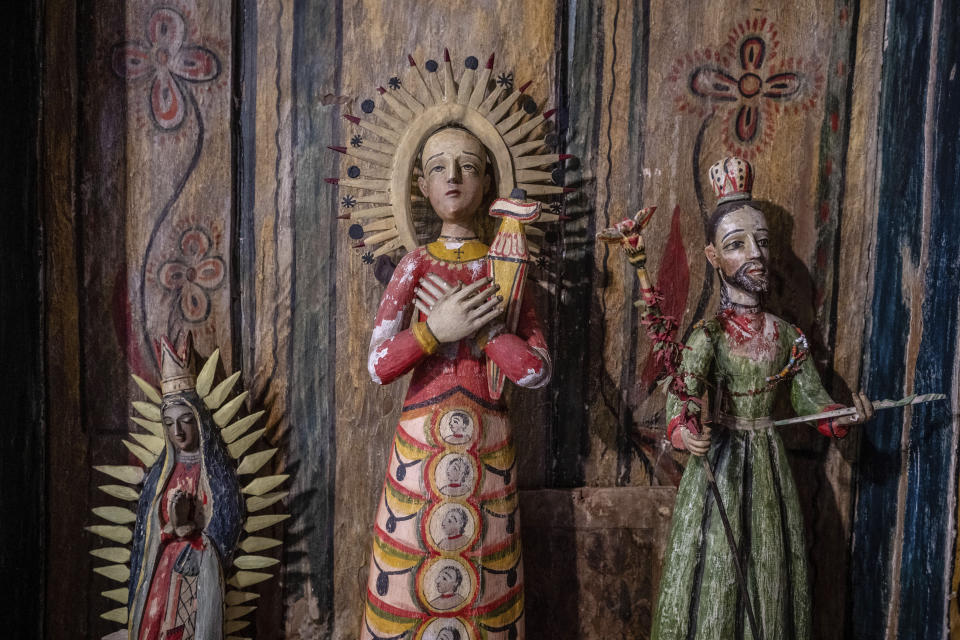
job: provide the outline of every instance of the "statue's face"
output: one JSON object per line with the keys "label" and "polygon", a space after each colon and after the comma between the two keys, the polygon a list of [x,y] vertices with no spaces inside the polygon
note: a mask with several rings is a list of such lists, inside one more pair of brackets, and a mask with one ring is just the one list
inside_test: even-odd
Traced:
{"label": "statue's face", "polygon": [[199,431],[194,414],[188,406],[179,404],[166,407],[163,411],[162,421],[167,432],[168,437],[175,447],[182,451],[189,452],[195,451],[199,446]]}
{"label": "statue's face", "polygon": [[460,414],[454,414],[450,419],[450,427],[452,432],[457,435],[462,435],[466,430],[467,425],[464,417]]}
{"label": "statue's face", "polygon": [[706,248],[706,254],[712,265],[720,270],[721,276],[727,285],[755,294],[767,292],[768,287],[769,233],[766,221],[762,212],[750,206],[745,206],[726,215],[719,223],[712,244]]}
{"label": "statue's face", "polygon": [[459,575],[456,569],[452,567],[445,567],[437,574],[436,583],[437,591],[441,594],[451,594],[455,592],[459,585]]}
{"label": "statue's face", "polygon": [[469,224],[482,202],[484,194],[490,183],[490,179],[486,172],[486,153],[480,141],[468,132],[460,129],[442,129],[431,136],[424,145],[421,158],[423,174],[418,180],[419,189],[430,202],[433,209],[444,222]]}
{"label": "statue's face", "polygon": [[463,513],[453,509],[451,509],[445,516],[441,523],[441,528],[445,535],[452,536],[463,533],[464,528],[463,523],[464,518]]}
{"label": "statue's face", "polygon": [[450,462],[447,468],[446,474],[449,481],[456,483],[462,483],[465,481],[468,471],[468,466],[459,458]]}

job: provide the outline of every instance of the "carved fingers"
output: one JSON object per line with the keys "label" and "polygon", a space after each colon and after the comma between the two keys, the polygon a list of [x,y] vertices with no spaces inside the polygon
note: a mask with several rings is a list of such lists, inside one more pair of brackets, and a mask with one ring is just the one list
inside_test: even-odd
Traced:
{"label": "carved fingers", "polygon": [[693,433],[686,427],[681,427],[681,438],[687,450],[692,454],[696,456],[703,456],[709,451],[711,440],[711,428],[708,426],[703,426],[701,433],[697,435]]}
{"label": "carved fingers", "polygon": [[837,424],[847,426],[852,425],[861,424],[869,420],[873,417],[874,411],[873,405],[864,392],[860,391],[852,395],[853,403],[857,413],[850,416],[845,416],[837,420]]}
{"label": "carved fingers", "polygon": [[428,316],[427,326],[440,343],[453,342],[469,336],[503,313],[502,296],[492,295],[499,289],[499,285],[489,286],[493,278],[486,277],[465,286],[460,283],[453,286],[434,274],[427,274],[421,281],[416,293],[415,306]]}
{"label": "carved fingers", "polygon": [[425,315],[429,315],[433,307],[440,298],[452,292],[460,286],[459,283],[455,286],[448,283],[441,277],[435,274],[429,273],[420,280],[419,284],[415,289],[415,294],[414,305]]}

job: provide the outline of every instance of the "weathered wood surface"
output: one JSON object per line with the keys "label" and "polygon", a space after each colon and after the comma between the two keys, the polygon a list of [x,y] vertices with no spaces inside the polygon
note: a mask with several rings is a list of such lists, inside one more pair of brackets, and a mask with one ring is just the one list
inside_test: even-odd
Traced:
{"label": "weathered wood surface", "polygon": [[960,57],[960,13],[954,3],[934,2],[920,6],[892,0],[888,6],[879,120],[879,188],[875,275],[864,379],[872,397],[894,397],[908,393],[947,392],[949,401],[883,413],[863,434],[852,562],[852,637],[943,637],[951,621],[950,637],[956,636],[956,464],[958,381],[958,282],[954,276],[960,260],[956,229],[959,149],[955,135],[944,135],[943,123],[956,120],[960,105],[955,71]]}
{"label": "weathered wood surface", "polygon": [[[79,214],[76,206],[78,137],[77,120],[79,78],[75,58],[79,36],[76,16],[72,8],[47,4],[44,13],[44,58],[49,70],[43,81],[43,133],[41,186],[44,232],[45,385],[48,395],[46,423],[48,429],[45,457],[49,470],[46,504],[48,537],[45,544],[47,550],[58,549],[59,553],[47,553],[45,559],[44,626],[48,637],[55,638],[89,634],[88,618],[93,597],[90,588],[77,589],[75,585],[87,585],[90,574],[89,540],[82,533],[88,511],[86,489],[90,473],[88,463],[89,437],[83,425],[81,340],[78,261],[76,239]],[[19,451],[13,460],[4,456],[3,467],[15,467],[20,461]]]}
{"label": "weathered wood surface", "polygon": [[525,571],[527,576],[527,624],[536,637],[592,639],[609,638],[648,638],[665,546],[675,499],[675,489],[668,487],[585,488],[569,490],[554,489],[523,491],[520,496],[523,519]]}

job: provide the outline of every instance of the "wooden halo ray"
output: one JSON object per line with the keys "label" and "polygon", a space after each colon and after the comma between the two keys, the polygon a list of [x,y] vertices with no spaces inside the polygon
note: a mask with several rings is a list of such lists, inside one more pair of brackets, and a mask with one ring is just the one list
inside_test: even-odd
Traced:
{"label": "wooden halo ray", "polygon": [[[412,188],[417,155],[426,139],[439,129],[453,125],[469,130],[486,148],[492,160],[499,197],[508,197],[515,187],[524,189],[531,198],[567,193],[574,189],[552,184],[553,173],[537,169],[571,157],[566,154],[536,153],[547,144],[546,139],[531,139],[535,131],[554,114],[554,109],[541,113],[531,99],[520,102],[529,83],[515,90],[512,85],[512,74],[500,74],[509,81],[497,81],[489,88],[494,60],[492,53],[482,70],[476,57],[468,57],[459,80],[454,79],[449,53],[445,49],[443,65],[431,60],[425,64],[426,76],[410,55],[404,82],[395,76],[388,83],[389,89],[379,86],[380,104],[365,99],[361,110],[377,120],[366,120],[350,115],[343,116],[363,131],[364,135],[352,135],[348,146],[329,148],[368,164],[363,172],[355,165],[350,166],[346,177],[326,179],[330,183],[357,190],[358,194],[345,196],[341,202],[348,211],[338,217],[355,221],[350,234],[375,257],[400,250],[411,251],[418,247],[414,225],[412,205]],[[543,213],[539,222],[556,222],[562,218],[557,214]],[[373,135],[376,140],[366,140],[365,134]],[[354,209],[359,204],[374,206]],[[362,232],[354,234],[357,224]]]}

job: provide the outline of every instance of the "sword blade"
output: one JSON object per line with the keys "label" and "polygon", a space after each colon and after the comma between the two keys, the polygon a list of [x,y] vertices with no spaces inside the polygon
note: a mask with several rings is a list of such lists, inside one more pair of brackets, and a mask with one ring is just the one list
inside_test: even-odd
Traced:
{"label": "sword blade", "polygon": [[[914,394],[905,397],[900,400],[882,400],[872,403],[873,409],[878,410],[887,409],[947,399],[945,394],[928,394],[918,395]],[[778,420],[773,423],[774,427],[805,422],[811,422],[823,419],[840,417],[857,414],[856,407],[844,407],[844,408],[808,415]]]}

